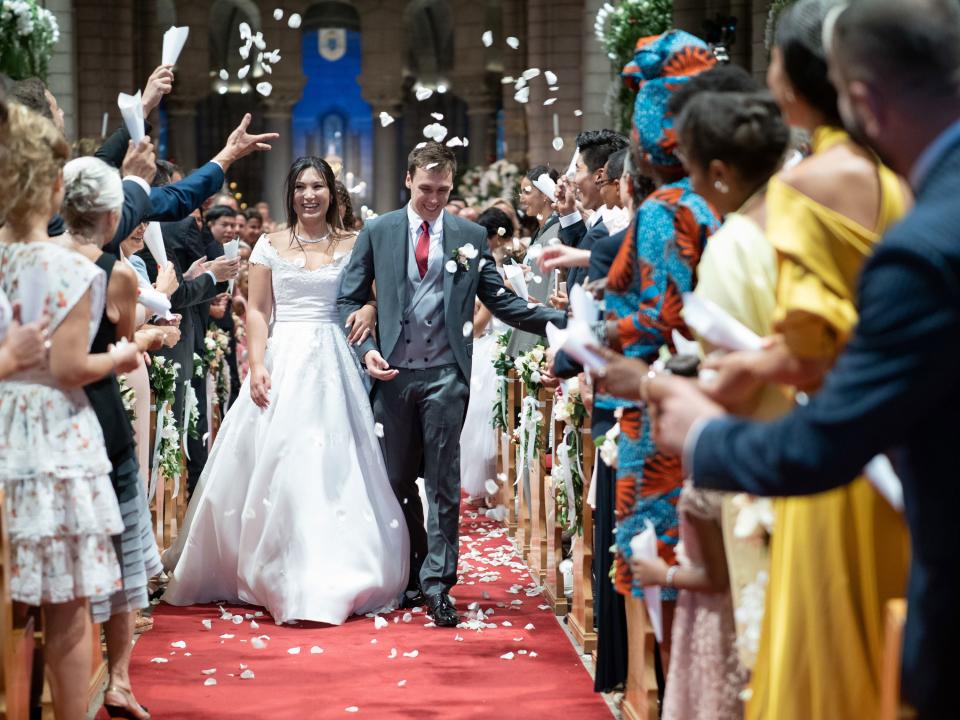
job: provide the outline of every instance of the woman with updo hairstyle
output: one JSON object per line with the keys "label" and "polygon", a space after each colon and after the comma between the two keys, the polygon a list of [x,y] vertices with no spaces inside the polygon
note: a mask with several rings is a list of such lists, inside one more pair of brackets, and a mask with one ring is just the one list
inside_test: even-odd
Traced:
{"label": "woman with updo hairstyle", "polygon": [[[135,618],[138,610],[148,607],[147,581],[162,569],[152,529],[144,482],[141,478],[134,432],[125,410],[117,376],[111,373],[83,388],[100,422],[111,467],[111,479],[124,523],[123,531],[113,537],[114,548],[121,561],[122,589],[92,598],[91,611],[93,621],[104,626],[110,675],[104,701],[107,712],[112,717],[149,718],[149,714],[136,701],[130,684],[129,667]],[[61,213],[69,232],[64,241],[102,270],[107,278],[106,301],[92,347],[93,352],[106,352],[118,342],[135,341],[139,350],[158,349],[164,342],[172,346],[180,337],[176,327],[150,327],[137,331],[138,278],[134,269],[100,249],[115,235],[123,202],[123,193],[119,172],[95,157],[83,157],[68,162],[64,169],[64,198]]]}
{"label": "woman with updo hairstyle", "polygon": [[[881,235],[902,216],[912,201],[902,181],[842,129],[835,92],[829,80],[823,38],[824,19],[839,3],[833,0],[799,0],[783,12],[776,28],[767,83],[788,124],[805,130],[811,139],[812,155],[769,180],[763,204],[765,234],[776,253],[776,281],[771,331],[762,350],[729,353],[704,364],[717,374],[703,389],[729,410],[749,412],[761,387],[775,383],[799,401],[816,390],[844,347],[857,321],[856,290],[861,269]],[[885,607],[887,600],[904,596],[909,558],[908,535],[902,518],[863,476],[842,488],[811,496],[774,499],[769,582],[746,716],[753,719],[814,720],[879,717]]]}
{"label": "woman with updo hairstyle", "polygon": [[0,147],[0,248],[0,288],[12,303],[19,303],[25,319],[47,317],[48,352],[41,363],[0,381],[0,484],[4,487],[8,512],[11,567],[10,595],[17,602],[42,607],[44,614],[44,653],[53,692],[54,711],[59,720],[81,720],[86,717],[86,698],[91,671],[89,599],[110,594],[122,588],[120,569],[111,536],[121,533],[124,526],[110,479],[112,469],[97,418],[82,388],[110,374],[134,369],[139,361],[135,345],[117,346],[106,352],[89,352],[105,303],[105,273],[77,252],[49,243],[46,223],[58,210],[64,195],[63,170],[70,148],[51,122],[17,105],[8,106],[9,124]]}

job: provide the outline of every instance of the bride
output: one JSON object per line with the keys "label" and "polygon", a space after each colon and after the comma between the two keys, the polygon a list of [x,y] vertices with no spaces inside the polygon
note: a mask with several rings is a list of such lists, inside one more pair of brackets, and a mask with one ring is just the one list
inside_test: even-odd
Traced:
{"label": "bride", "polygon": [[356,235],[340,229],[333,171],[323,159],[304,156],[292,165],[285,188],[289,228],[260,238],[250,259],[247,331],[250,372],[238,399],[224,420],[188,509],[185,525],[166,564],[177,563],[163,600],[177,606],[221,600],[263,605],[278,623],[299,620],[340,624],[351,615],[396,607],[407,581],[409,540],[403,514],[388,481],[362,371],[340,325],[336,301],[341,271],[348,262]]}

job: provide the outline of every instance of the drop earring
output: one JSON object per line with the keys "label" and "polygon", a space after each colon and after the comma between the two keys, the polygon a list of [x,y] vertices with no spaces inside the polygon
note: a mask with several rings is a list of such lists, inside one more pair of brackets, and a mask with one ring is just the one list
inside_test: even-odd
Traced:
{"label": "drop earring", "polygon": [[716,180],[714,184],[714,188],[719,192],[723,194],[727,194],[729,192],[729,188],[726,183],[720,180]]}

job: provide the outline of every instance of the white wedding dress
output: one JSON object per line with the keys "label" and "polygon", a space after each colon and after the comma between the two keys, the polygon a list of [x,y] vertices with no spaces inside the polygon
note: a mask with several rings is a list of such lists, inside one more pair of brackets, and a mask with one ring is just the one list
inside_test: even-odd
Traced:
{"label": "white wedding dress", "polygon": [[338,254],[333,264],[310,271],[282,258],[263,236],[256,246],[249,262],[268,266],[272,272],[274,314],[264,362],[271,375],[270,405],[263,411],[250,398],[248,375],[237,400],[225,418],[189,506],[183,531],[164,564],[176,566],[163,599],[175,606],[226,600],[264,606],[278,622],[302,620],[339,624],[352,615],[396,607],[407,582],[409,538],[403,515],[388,480],[361,368],[345,337],[336,304],[340,276],[350,253]]}

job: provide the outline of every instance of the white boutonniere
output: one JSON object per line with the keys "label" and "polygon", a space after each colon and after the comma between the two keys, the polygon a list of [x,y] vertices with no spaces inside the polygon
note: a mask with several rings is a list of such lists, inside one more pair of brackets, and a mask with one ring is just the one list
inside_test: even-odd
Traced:
{"label": "white boutonniere", "polygon": [[469,243],[452,251],[450,260],[445,264],[446,271],[450,273],[456,273],[459,266],[465,270],[469,270],[469,261],[475,258],[479,255],[479,250]]}

